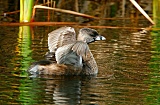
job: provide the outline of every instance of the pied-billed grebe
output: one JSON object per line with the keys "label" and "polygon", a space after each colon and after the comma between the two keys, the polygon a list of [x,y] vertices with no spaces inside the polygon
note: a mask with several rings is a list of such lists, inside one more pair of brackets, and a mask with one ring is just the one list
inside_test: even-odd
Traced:
{"label": "pied-billed grebe", "polygon": [[32,65],[31,66],[28,71],[32,74],[39,74],[58,75],[94,75],[98,73],[98,68],[95,60],[87,44],[98,40],[105,40],[105,37],[99,35],[97,31],[93,29],[89,28],[83,28],[79,30],[79,33],[76,41],[76,34],[74,28],[70,27],[62,27],[60,28],[55,30],[48,34],[48,42],[49,54],[50,58],[55,58],[55,62],[52,61],[54,60],[47,60],[39,61],[35,63]]}

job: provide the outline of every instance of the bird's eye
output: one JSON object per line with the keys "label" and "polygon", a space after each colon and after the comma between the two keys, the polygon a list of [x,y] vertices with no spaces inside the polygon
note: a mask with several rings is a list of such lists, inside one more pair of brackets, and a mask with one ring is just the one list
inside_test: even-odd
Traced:
{"label": "bird's eye", "polygon": [[93,37],[99,36],[97,35],[99,34],[95,31],[94,31],[89,35]]}

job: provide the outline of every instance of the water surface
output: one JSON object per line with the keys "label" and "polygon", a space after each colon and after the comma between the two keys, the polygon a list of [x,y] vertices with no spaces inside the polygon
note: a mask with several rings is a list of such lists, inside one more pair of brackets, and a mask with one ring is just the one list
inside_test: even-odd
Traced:
{"label": "water surface", "polygon": [[[140,30],[123,29],[97,29],[100,34],[106,37],[106,40],[92,43],[89,46],[96,60],[98,65],[99,71],[98,75],[94,77],[83,77],[61,76],[46,76],[31,78],[26,71],[32,62],[44,59],[44,55],[48,50],[47,43],[48,33],[60,26],[32,27],[22,26],[20,27],[1,27],[0,36],[0,85],[0,104],[28,104],[40,105],[49,104],[56,104],[63,105],[61,104],[75,105],[80,104],[85,105],[138,105],[155,104],[159,104],[159,60],[159,32],[155,31],[144,33],[140,33],[139,34]],[[78,30],[78,29],[75,25],[75,29]]]}

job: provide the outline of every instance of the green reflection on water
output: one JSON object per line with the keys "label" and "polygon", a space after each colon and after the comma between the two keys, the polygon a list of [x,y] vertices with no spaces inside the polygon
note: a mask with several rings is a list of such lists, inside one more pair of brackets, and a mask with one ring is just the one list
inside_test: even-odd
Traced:
{"label": "green reflection on water", "polygon": [[28,74],[26,71],[29,66],[30,66],[30,62],[32,61],[31,53],[32,55],[31,44],[31,34],[30,27],[28,26],[20,26],[19,29],[19,33],[18,44],[19,42],[18,46],[19,54],[22,58],[20,62],[21,62],[21,66],[20,69],[21,71],[20,76],[22,77],[24,76],[25,78]]}
{"label": "green reflection on water", "polygon": [[[152,54],[149,66],[150,70],[149,79],[147,82],[147,84],[150,84],[148,85],[149,87],[149,88],[147,92],[146,100],[146,104],[150,105],[151,104],[156,105],[160,104],[160,30],[152,30],[151,34],[152,38],[152,43],[151,47],[152,49],[151,54]],[[159,22],[153,27],[158,29],[160,28],[160,24]],[[160,21],[159,19],[158,21]]]}
{"label": "green reflection on water", "polygon": [[44,96],[41,94],[44,94],[43,88],[44,88],[42,84],[39,83],[39,79],[37,78],[33,79],[23,78],[20,80],[21,84],[19,88],[20,92],[20,93],[19,97],[17,101],[22,104],[29,105],[31,105],[41,103],[43,102]]}
{"label": "green reflection on water", "polygon": [[[149,83],[149,88],[146,95],[146,104],[151,105],[151,104],[154,105],[159,105],[160,103],[160,19],[159,21],[160,15],[160,11],[159,13],[160,7],[160,0],[153,0],[153,16],[154,22],[157,24],[155,24],[151,33],[152,39],[152,50],[151,54],[152,54],[149,66],[151,71],[150,70],[149,79],[147,82],[148,85]],[[159,30],[154,30],[154,29],[158,29]]]}
{"label": "green reflection on water", "polygon": [[28,73],[26,71],[30,65],[30,62],[32,62],[32,58],[31,54],[32,56],[31,43],[31,34],[30,27],[28,26],[20,26],[19,29],[18,47],[17,49],[19,53],[19,56],[22,58],[19,60],[20,64],[20,77],[21,77],[19,81],[20,81],[20,84],[18,88],[20,93],[19,96],[20,97],[16,100],[22,104],[28,104],[26,105],[36,103],[34,99],[37,95],[35,96],[34,92],[37,92],[32,89],[38,86],[26,77],[28,77]]}

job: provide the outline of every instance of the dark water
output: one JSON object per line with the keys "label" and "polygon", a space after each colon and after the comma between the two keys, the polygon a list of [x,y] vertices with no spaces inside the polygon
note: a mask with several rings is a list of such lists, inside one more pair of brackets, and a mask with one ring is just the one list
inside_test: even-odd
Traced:
{"label": "dark water", "polygon": [[159,71],[160,67],[160,59],[159,55],[160,47],[159,41],[160,37],[160,31],[153,31],[141,34],[137,33],[141,30],[111,29],[96,29],[101,34],[106,37],[105,41],[96,42],[89,45],[92,52],[97,62],[99,69],[99,74],[95,77],[71,77],[57,76],[51,77],[46,76],[34,78],[29,77],[26,71],[30,64],[35,61],[42,59],[44,59],[44,54],[48,51],[47,44],[47,33],[58,27],[53,26],[39,27],[30,27],[24,26],[22,27],[0,27],[0,95],[0,104],[4,105],[8,104],[19,105],[17,104],[36,105],[52,104],[63,105],[75,105],[79,104],[86,105],[139,105],[160,104],[160,92],[159,88],[160,84],[160,75]]}

